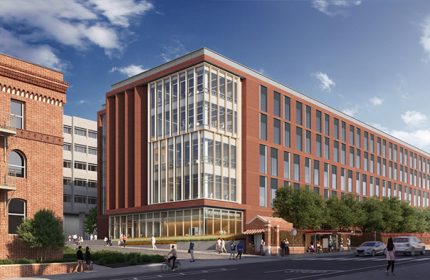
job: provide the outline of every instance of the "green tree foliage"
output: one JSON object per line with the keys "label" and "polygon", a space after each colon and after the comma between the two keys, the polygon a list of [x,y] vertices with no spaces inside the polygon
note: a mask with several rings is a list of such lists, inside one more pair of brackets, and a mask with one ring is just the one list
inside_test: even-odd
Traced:
{"label": "green tree foliage", "polygon": [[38,260],[42,261],[46,259],[47,252],[50,250],[59,249],[64,246],[64,238],[61,219],[55,216],[54,212],[48,209],[44,209],[37,212],[32,219],[25,220],[17,229],[18,236],[28,247],[36,249]]}
{"label": "green tree foliage", "polygon": [[90,210],[87,216],[85,217],[84,226],[85,233],[89,234],[93,234],[95,230],[97,227],[97,210],[95,206],[94,208],[90,209]]}
{"label": "green tree foliage", "polygon": [[289,187],[278,189],[276,197],[273,202],[273,207],[277,215],[294,224],[295,227],[301,229],[320,229],[324,221],[324,203],[319,195],[304,188],[296,189]]}
{"label": "green tree foliage", "polygon": [[384,227],[384,219],[381,202],[376,198],[370,198],[360,202],[360,206],[364,214],[359,223],[359,226],[363,232],[383,231]]}
{"label": "green tree foliage", "polygon": [[351,203],[347,203],[347,199],[340,199],[332,197],[326,201],[325,205],[326,211],[325,217],[326,224],[324,228],[345,231],[350,229],[351,225],[356,224],[357,216],[360,213],[349,207],[355,208],[355,204]]}

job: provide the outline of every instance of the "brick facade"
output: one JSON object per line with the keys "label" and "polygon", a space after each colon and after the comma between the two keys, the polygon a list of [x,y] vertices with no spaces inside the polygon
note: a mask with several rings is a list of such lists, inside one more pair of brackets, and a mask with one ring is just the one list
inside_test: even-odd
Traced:
{"label": "brick facade", "polygon": [[[16,187],[16,191],[0,190],[0,254],[0,258],[19,258],[23,257],[30,258],[34,257],[34,252],[20,243],[15,235],[8,234],[8,210],[6,206],[10,199],[21,199],[26,201],[26,217],[31,218],[38,210],[46,208],[53,210],[58,217],[62,217],[63,207],[63,155],[63,106],[66,102],[66,93],[67,85],[64,81],[62,73],[0,54],[0,111],[3,125],[7,123],[11,110],[11,100],[23,101],[24,115],[24,129],[16,129],[16,135],[7,136],[0,134],[0,177],[2,185],[6,180]],[[25,178],[7,176],[9,155],[12,150],[19,151],[25,158]],[[52,252],[50,257],[57,258],[61,256],[61,252]]]}

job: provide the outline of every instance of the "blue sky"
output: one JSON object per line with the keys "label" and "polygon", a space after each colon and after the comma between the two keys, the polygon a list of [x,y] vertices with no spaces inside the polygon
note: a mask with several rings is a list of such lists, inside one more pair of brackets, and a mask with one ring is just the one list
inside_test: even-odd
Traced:
{"label": "blue sky", "polygon": [[30,0],[0,0],[0,52],[64,71],[66,80],[69,84],[68,100],[64,113],[94,119],[104,100],[104,95],[111,85],[127,77],[204,46],[252,68],[294,89],[430,152],[430,114],[428,107],[430,100],[430,0],[295,0],[273,1],[161,0],[157,1],[131,0]]}

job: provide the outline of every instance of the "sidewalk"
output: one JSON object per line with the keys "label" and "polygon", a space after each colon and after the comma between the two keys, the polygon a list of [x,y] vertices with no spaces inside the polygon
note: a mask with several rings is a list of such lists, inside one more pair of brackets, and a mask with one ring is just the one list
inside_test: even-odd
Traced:
{"label": "sidewalk", "polygon": [[[181,262],[182,270],[189,269],[200,269],[214,267],[222,267],[240,264],[244,264],[264,262],[269,262],[275,260],[285,260],[297,258],[316,257],[333,256],[351,254],[351,252],[343,252],[319,254],[304,254],[290,255],[285,257],[277,256],[243,255],[241,260],[228,260],[229,253],[219,254],[215,252],[205,251],[195,251],[196,262],[189,262],[190,256],[185,250],[178,250],[178,258]],[[53,279],[69,279],[67,280],[87,279],[97,277],[102,277],[123,276],[127,274],[139,273],[140,274],[157,272],[161,272],[161,264],[148,264],[144,265],[139,265],[116,268],[111,268],[104,266],[94,265],[94,270],[81,273],[76,273],[40,276],[28,278],[10,278],[14,280],[21,279],[37,279],[42,280]],[[164,249],[152,250],[151,248],[147,248],[136,246],[129,246],[124,249],[128,251],[148,251],[162,255],[167,254],[168,250]],[[109,249],[122,250],[124,248],[116,247],[109,247]]]}

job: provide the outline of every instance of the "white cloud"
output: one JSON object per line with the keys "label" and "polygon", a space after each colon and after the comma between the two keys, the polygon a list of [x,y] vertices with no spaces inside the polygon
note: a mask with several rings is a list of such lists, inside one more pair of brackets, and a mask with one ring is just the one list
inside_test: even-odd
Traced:
{"label": "white cloud", "polygon": [[171,44],[167,46],[163,46],[163,50],[161,54],[161,56],[165,62],[167,62],[174,59],[187,52],[185,46],[179,40],[175,39]]}
{"label": "white cloud", "polygon": [[378,129],[387,133],[390,133],[389,130],[390,132],[389,128],[386,127],[378,123],[370,123],[370,125]]}
{"label": "white cloud", "polygon": [[32,62],[38,64],[57,69],[63,69],[63,65],[58,57],[55,53],[50,46],[44,45],[30,45],[22,41],[10,32],[0,27],[0,51],[7,50],[7,54],[21,58]]}
{"label": "white cloud", "polygon": [[331,91],[331,88],[335,86],[335,82],[331,79],[329,77],[326,73],[318,72],[312,75],[320,81],[320,88],[324,91]]}
{"label": "white cloud", "polygon": [[356,107],[352,107],[350,108],[346,108],[342,110],[342,112],[352,117],[354,117],[358,112],[358,108]]}
{"label": "white cloud", "polygon": [[[15,37],[15,41],[20,41],[22,49],[32,53],[34,47],[38,48],[39,42],[60,44],[82,50],[95,45],[101,48],[109,55],[115,52],[121,52],[125,46],[120,40],[128,34],[126,29],[130,24],[130,19],[143,14],[153,9],[153,5],[146,0],[113,0],[109,1],[97,0],[84,1],[78,0],[34,0],[30,1],[26,0],[0,0],[0,24],[7,27],[2,27]],[[1,43],[0,51],[7,53],[14,53],[14,44],[9,41]],[[51,67],[52,61],[48,60],[44,62],[37,62]]]}
{"label": "white cloud", "polygon": [[127,76],[128,77],[136,75],[145,71],[147,70],[141,65],[139,65],[131,64],[131,65],[124,67],[113,67],[110,72],[118,72]]}
{"label": "white cloud", "polygon": [[354,6],[358,6],[361,5],[362,1],[360,0],[313,0],[312,4],[314,8],[327,15],[332,16],[340,14],[344,14],[346,8]]}
{"label": "white cloud", "polygon": [[397,138],[398,138],[410,144],[422,149],[427,148],[429,148],[430,144],[430,129],[419,129],[421,130],[410,131],[410,132],[406,131],[394,130],[390,131],[390,134]]}
{"label": "white cloud", "polygon": [[423,25],[422,35],[420,39],[420,43],[422,46],[429,59],[430,59],[430,17],[428,17],[425,21]]}
{"label": "white cloud", "polygon": [[401,115],[401,117],[405,124],[406,124],[410,127],[419,127],[425,125],[427,121],[427,116],[422,113],[415,111],[407,111]]}
{"label": "white cloud", "polygon": [[383,104],[384,100],[380,98],[375,96],[375,97],[370,98],[369,101],[373,106],[379,106]]}

